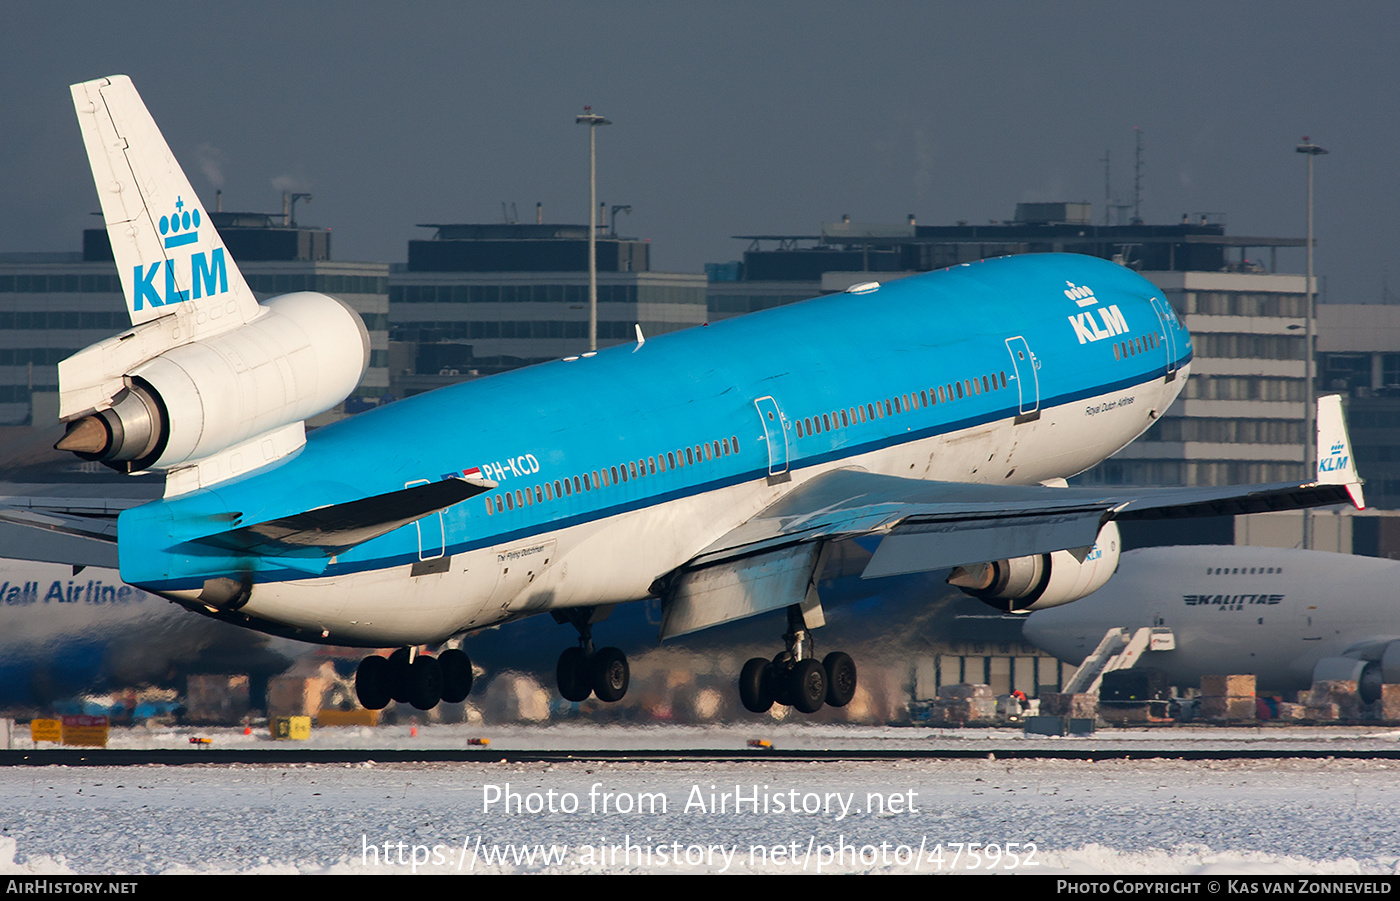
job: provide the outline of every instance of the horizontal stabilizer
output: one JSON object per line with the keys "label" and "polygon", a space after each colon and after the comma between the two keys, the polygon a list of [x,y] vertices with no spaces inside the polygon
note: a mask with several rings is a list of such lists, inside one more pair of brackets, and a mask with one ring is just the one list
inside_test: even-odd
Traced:
{"label": "horizontal stabilizer", "polygon": [[9,507],[0,508],[0,544],[5,556],[17,559],[85,566],[97,566],[116,569],[118,560],[116,516],[100,517],[87,517]]}
{"label": "horizontal stabilizer", "polygon": [[384,535],[434,512],[495,488],[497,484],[491,480],[454,478],[425,484],[363,499],[324,507],[196,539],[192,543],[252,556],[279,558],[330,557],[370,540]]}

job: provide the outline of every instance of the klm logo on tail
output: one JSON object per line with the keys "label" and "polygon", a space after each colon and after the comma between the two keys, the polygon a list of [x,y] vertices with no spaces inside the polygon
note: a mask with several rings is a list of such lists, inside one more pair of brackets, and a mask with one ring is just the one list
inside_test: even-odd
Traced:
{"label": "klm logo on tail", "polygon": [[[227,266],[224,249],[220,247],[207,254],[203,251],[196,251],[189,254],[188,290],[177,290],[175,255],[146,266],[139,264],[134,267],[133,311],[140,311],[147,305],[158,307],[228,292]],[[198,208],[186,209],[183,200],[177,197],[173,214],[160,216],[159,225],[164,248],[169,251],[188,245],[197,245],[202,218]],[[164,267],[164,293],[159,290],[157,278]]]}
{"label": "klm logo on tail", "polygon": [[1338,441],[1331,446],[1328,456],[1319,460],[1318,465],[1318,473],[1346,471],[1349,461],[1344,442]]}

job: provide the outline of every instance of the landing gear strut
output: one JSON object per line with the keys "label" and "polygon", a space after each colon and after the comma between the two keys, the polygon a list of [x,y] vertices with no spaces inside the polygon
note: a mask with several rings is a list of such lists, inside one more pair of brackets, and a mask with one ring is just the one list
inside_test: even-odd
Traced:
{"label": "landing gear strut", "polygon": [[419,710],[430,710],[441,701],[456,703],[465,699],[471,690],[473,678],[472,665],[467,654],[457,649],[445,650],[437,657],[420,654],[409,648],[399,648],[386,658],[375,655],[364,658],[357,669],[355,678],[356,694],[362,706],[372,710],[383,709],[392,700],[409,703]]}
{"label": "landing gear strut", "polygon": [[791,706],[804,713],[814,713],[825,704],[842,708],[853,698],[858,681],[853,659],[843,652],[833,652],[820,662],[815,659],[814,643],[803,619],[800,607],[794,604],[788,608],[788,631],[783,637],[787,648],[771,661],[755,657],[746,662],[739,679],[740,698],[745,708],[754,713],[765,713],[776,703]]}
{"label": "landing gear strut", "polygon": [[581,608],[565,617],[556,614],[556,619],[572,623],[579,633],[578,645],[561,652],[556,671],[560,695],[570,702],[580,702],[593,695],[602,701],[612,703],[624,697],[630,683],[630,672],[626,656],[620,649],[611,646],[594,651],[591,635],[592,608]]}

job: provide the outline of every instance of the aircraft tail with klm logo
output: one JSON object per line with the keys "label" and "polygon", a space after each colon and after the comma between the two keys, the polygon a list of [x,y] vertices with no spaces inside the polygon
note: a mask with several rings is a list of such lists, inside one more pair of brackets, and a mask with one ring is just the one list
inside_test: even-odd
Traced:
{"label": "aircraft tail with klm logo", "polygon": [[72,95],[132,323],[136,325],[175,314],[183,319],[176,333],[188,337],[206,337],[243,324],[260,311],[256,300],[130,79],[125,76],[112,76],[71,86]]}

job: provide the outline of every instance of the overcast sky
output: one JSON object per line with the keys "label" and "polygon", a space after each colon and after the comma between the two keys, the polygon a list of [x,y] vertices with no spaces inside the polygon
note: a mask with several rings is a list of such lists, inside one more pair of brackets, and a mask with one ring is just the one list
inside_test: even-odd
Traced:
{"label": "overcast sky", "polygon": [[[1134,127],[1144,134],[1142,212],[1148,223],[1176,223],[1184,212],[1221,214],[1231,234],[1302,237],[1305,232],[1305,160],[1293,150],[1304,133],[1331,151],[1317,162],[1317,266],[1332,301],[1379,301],[1385,281],[1400,296],[1400,267],[1390,268],[1398,232],[1400,128],[1400,3],[1179,2],[870,3],[450,3],[258,2],[123,4],[103,3],[8,3],[0,11],[0,78],[4,112],[0,151],[0,251],[75,250],[98,205],[66,86],[116,72],[131,76],[207,206],[222,186],[225,209],[277,211],[284,186],[315,195],[298,219],[333,228],[336,259],[402,261],[422,222],[499,222],[505,201],[527,222],[542,201],[547,222],[587,221],[587,137],[573,120],[586,103],[615,123],[599,131],[599,200],[633,205],[618,230],[653,241],[653,269],[689,271],[742,255],[734,234],[810,234],[846,213],[857,221],[947,224],[1011,218],[1017,201],[1088,200],[1102,222],[1106,149],[1111,155],[1113,193],[1131,202]],[[1301,252],[1286,260],[1301,272]]]}

